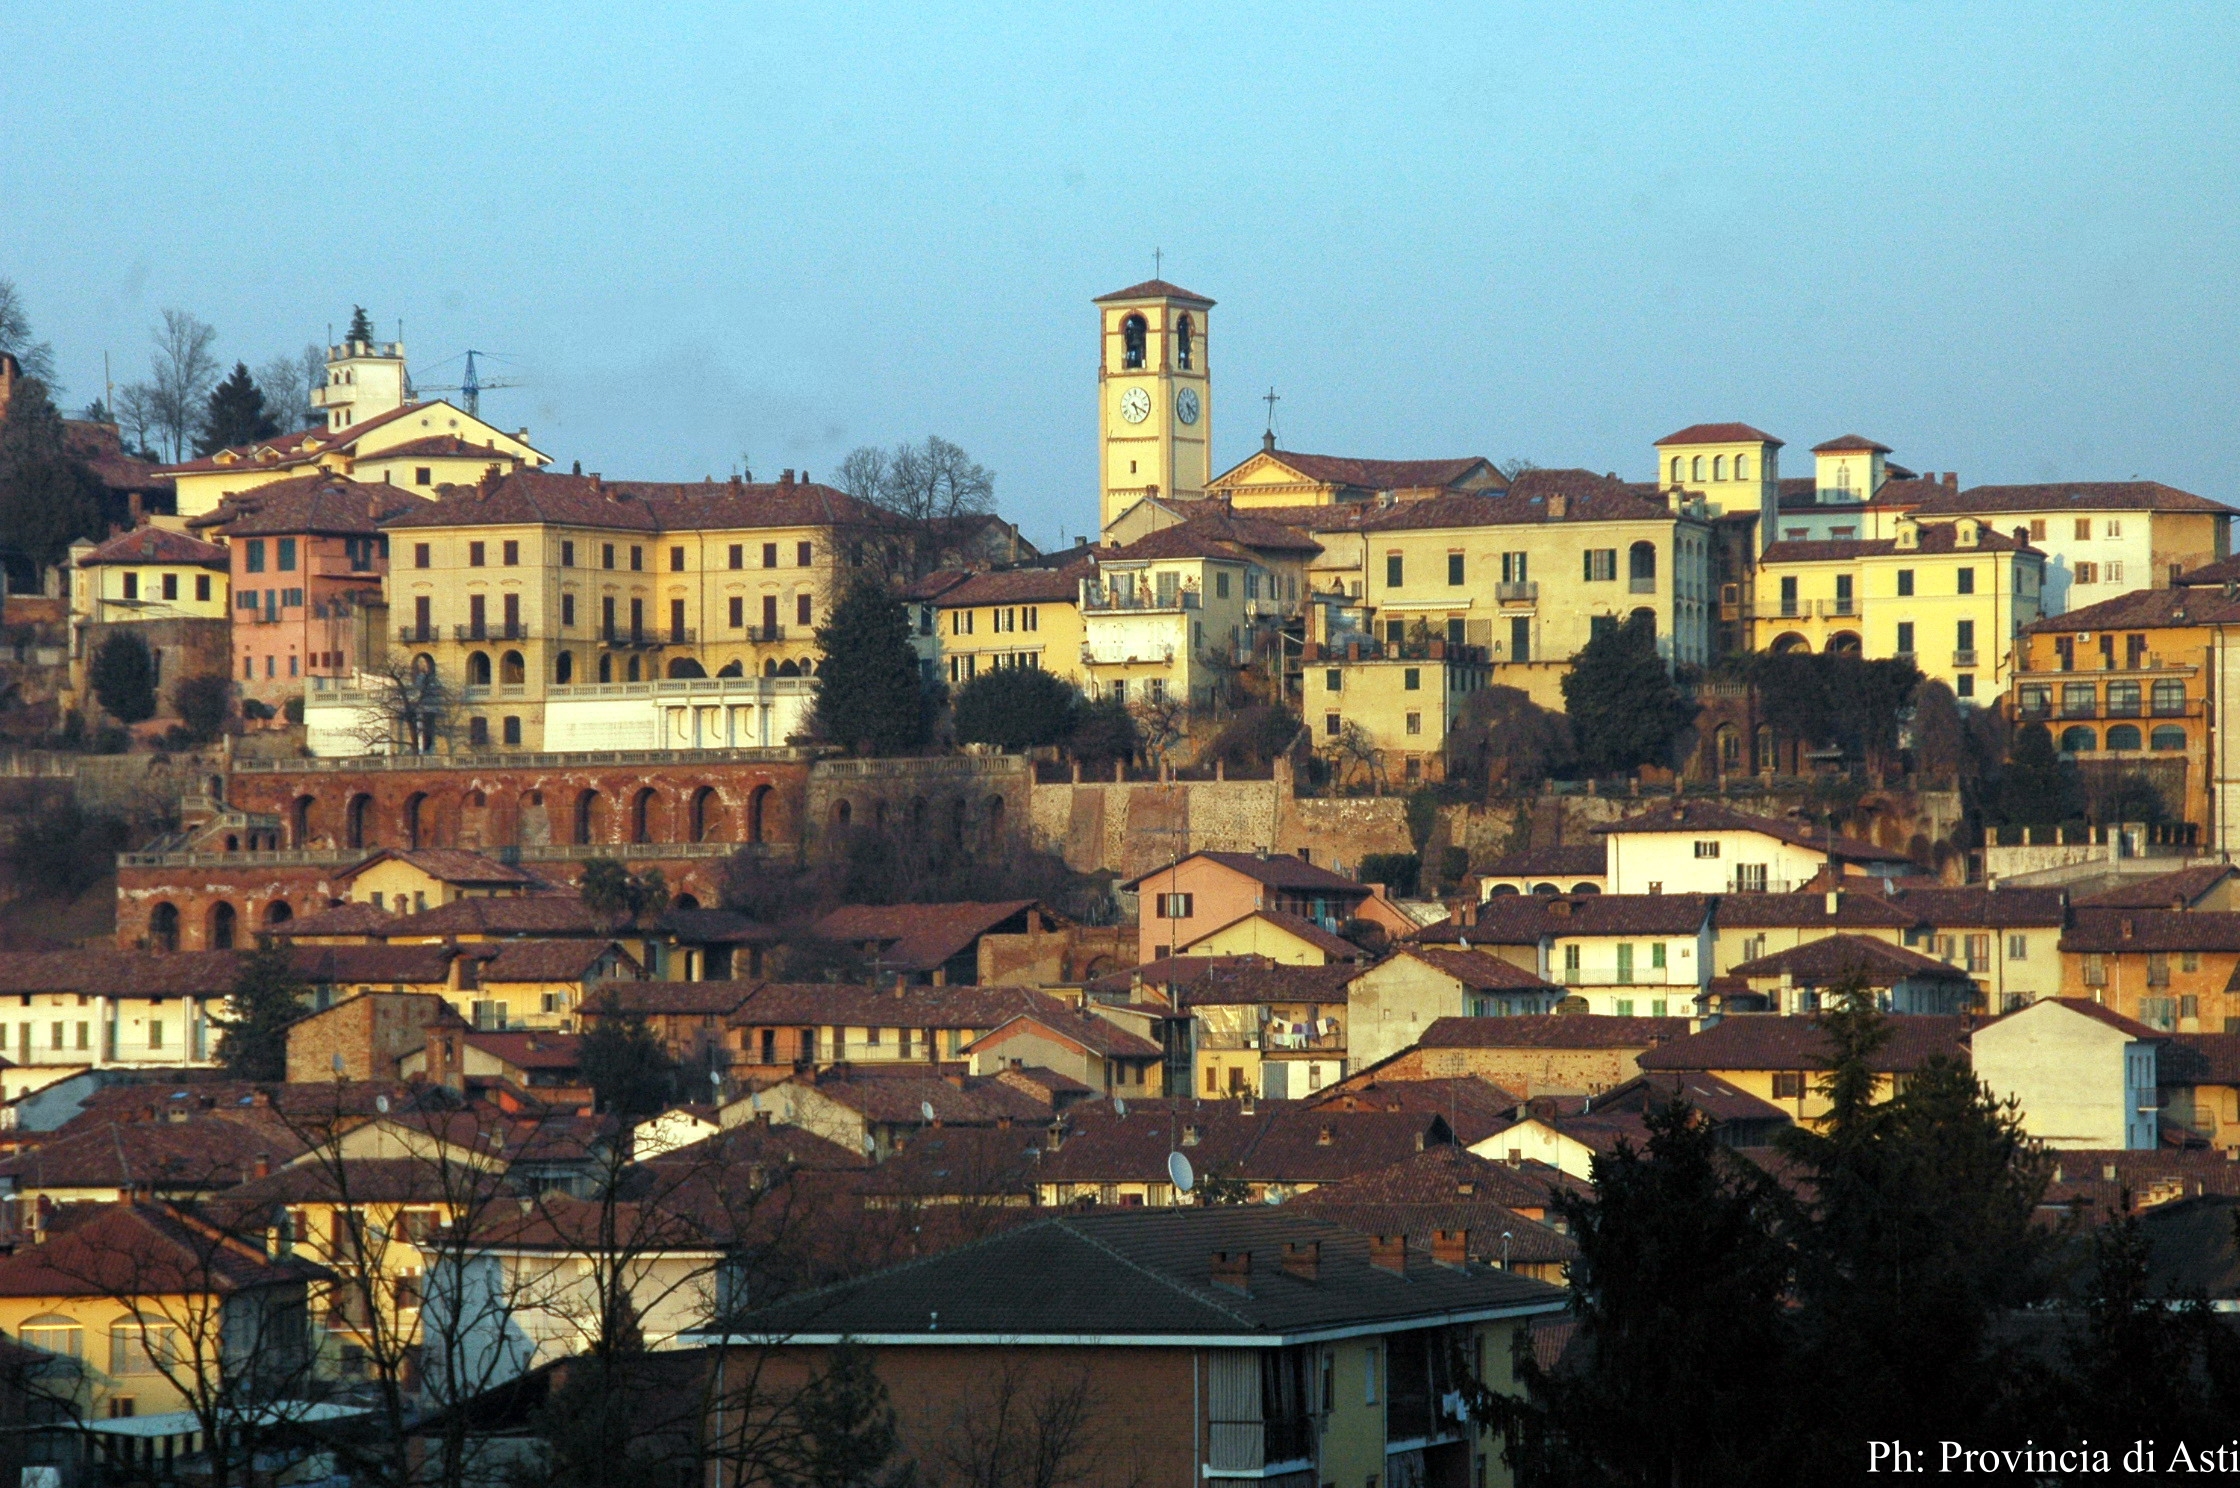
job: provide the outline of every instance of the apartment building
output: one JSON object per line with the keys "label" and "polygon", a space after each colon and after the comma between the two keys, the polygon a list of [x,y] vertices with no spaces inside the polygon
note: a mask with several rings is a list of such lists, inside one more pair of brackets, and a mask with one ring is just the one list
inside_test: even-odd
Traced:
{"label": "apartment building", "polygon": [[1274,641],[1285,621],[1299,612],[1308,559],[1320,550],[1313,538],[1280,523],[1215,512],[1099,553],[1094,573],[1079,578],[1079,606],[1083,631],[1079,665],[1090,694],[1127,701],[1201,700]]}
{"label": "apartment building", "polygon": [[1096,571],[1093,562],[1058,568],[1033,568],[984,573],[943,570],[906,588],[902,595],[911,612],[914,643],[927,677],[958,688],[983,672],[1022,667],[1043,670],[1076,682],[1084,681],[1084,630],[1081,602],[1085,583],[1093,583]]}

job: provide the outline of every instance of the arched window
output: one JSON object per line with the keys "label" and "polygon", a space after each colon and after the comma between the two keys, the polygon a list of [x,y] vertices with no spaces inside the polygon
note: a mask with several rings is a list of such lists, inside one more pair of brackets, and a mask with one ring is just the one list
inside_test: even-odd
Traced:
{"label": "arched window", "polygon": [[1683,479],[1683,457],[1673,456],[1670,463],[1670,483],[1679,484]]}
{"label": "arched window", "polygon": [[628,658],[626,668],[626,681],[635,682],[641,680],[641,661],[638,656],[633,655]]}
{"label": "arched window", "polygon": [[776,675],[782,678],[798,677],[802,673],[799,665],[794,659],[787,659],[778,666]]}
{"label": "arched window", "polygon": [[1717,481],[1724,481],[1726,477],[1726,456],[1720,455],[1713,458],[1713,471],[1712,480]]}
{"label": "arched window", "polygon": [[2111,726],[2106,733],[2105,748],[2110,751],[2138,750],[2142,748],[2142,731],[2137,725],[2124,724]]}
{"label": "arched window", "polygon": [[1657,571],[1657,549],[1651,541],[1640,541],[1633,544],[1629,551],[1629,573],[1631,593],[1654,593]]}
{"label": "arched window", "polygon": [[679,657],[668,663],[667,674],[671,679],[682,679],[703,678],[707,675],[703,666],[698,660],[690,657]]}
{"label": "arched window", "polygon": [[1862,650],[1861,638],[1856,632],[1840,631],[1831,635],[1826,642],[1825,651],[1833,655],[1860,655]]}
{"label": "arched window", "polygon": [[464,799],[463,804],[468,808],[481,809],[487,807],[487,796],[485,792],[479,789],[469,790]]}
{"label": "arched window", "polygon": [[466,666],[466,678],[468,686],[488,686],[491,682],[492,669],[490,659],[487,654],[477,651],[468,656]]}
{"label": "arched window", "polygon": [[293,803],[291,825],[293,847],[299,850],[309,847],[311,839],[315,798],[307,794],[299,796]]}
{"label": "arched window", "polygon": [[293,914],[291,906],[283,900],[275,900],[266,907],[264,918],[267,926],[275,926],[285,924],[292,920]]}
{"label": "arched window", "polygon": [[629,840],[633,843],[647,843],[653,840],[650,830],[650,809],[657,793],[649,787],[638,791],[632,800],[629,822]]}
{"label": "arched window", "polygon": [[1748,479],[1747,456],[1738,454],[1734,457],[1733,478],[1738,481]]}
{"label": "arched window", "polygon": [[764,662],[764,676],[773,678],[778,675],[777,664],[775,658],[766,658]]}
{"label": "arched window", "polygon": [[1574,896],[1583,895],[1595,895],[1601,893],[1600,887],[1592,882],[1586,882],[1573,885],[1571,892]]}
{"label": "arched window", "polygon": [[772,794],[772,787],[766,784],[757,787],[750,793],[747,810],[747,842],[760,845],[765,839],[768,803]]}
{"label": "arched window", "polygon": [[563,651],[556,655],[554,666],[554,678],[556,685],[568,685],[573,682],[574,660],[571,652]]}
{"label": "arched window", "polygon": [[360,793],[351,797],[346,814],[346,846],[353,849],[361,849],[369,846],[368,831],[373,800],[370,794]]}
{"label": "arched window", "polygon": [[716,676],[720,678],[735,678],[745,675],[741,659],[734,658],[718,670]]}
{"label": "arched window", "polygon": [[235,908],[228,902],[221,900],[210,907],[206,923],[206,947],[211,950],[231,950],[236,946],[238,916]]}
{"label": "arched window", "polygon": [[613,682],[613,660],[611,655],[602,654],[599,659],[597,673],[599,682],[603,684]]}
{"label": "arched window", "polygon": [[180,921],[179,909],[167,902],[161,902],[154,906],[149,919],[149,941],[151,949],[160,952],[174,952],[178,950]]}
{"label": "arched window", "polygon": [[2070,726],[2062,732],[2059,748],[2066,753],[2094,752],[2096,746],[2096,736],[2093,728],[2082,726]]}
{"label": "arched window", "polygon": [[1531,891],[1533,895],[1545,897],[1555,897],[1561,894],[1560,886],[1554,883],[1544,883],[1533,884]]}
{"label": "arched window", "polygon": [[1638,620],[1644,623],[1649,632],[1653,637],[1656,629],[1656,615],[1654,610],[1644,607],[1633,610],[1628,617],[1629,621]]}
{"label": "arched window", "polygon": [[696,791],[690,800],[689,841],[700,842],[712,840],[721,823],[721,800],[713,787],[703,786]]}
{"label": "arched window", "polygon": [[1147,324],[1142,314],[1131,313],[1124,319],[1121,327],[1123,343],[1123,369],[1139,369],[1144,367],[1146,358]]}
{"label": "arched window", "polygon": [[26,1347],[51,1355],[80,1359],[84,1357],[83,1328],[79,1321],[63,1314],[45,1314],[30,1318],[19,1326],[18,1341]]}
{"label": "arched window", "polygon": [[853,810],[851,802],[844,797],[834,803],[831,814],[833,826],[847,826],[852,822]]}
{"label": "arched window", "polygon": [[1698,481],[1704,480],[1704,457],[1698,455],[1691,458],[1691,479]]}
{"label": "arched window", "polygon": [[990,796],[984,805],[984,824],[988,835],[992,838],[1000,837],[1004,823],[1006,806],[1004,798],[1000,796]]}
{"label": "arched window", "polygon": [[1755,772],[1769,774],[1777,769],[1778,753],[1774,731],[1770,725],[1760,725],[1755,732],[1753,743],[1753,768]]}
{"label": "arched window", "polygon": [[574,815],[574,841],[580,845],[592,844],[600,839],[600,830],[603,824],[599,819],[600,798],[595,791],[587,789],[580,793],[576,803]]}
{"label": "arched window", "polygon": [[697,897],[689,893],[683,893],[675,896],[672,902],[672,907],[681,910],[696,910],[701,907]]}
{"label": "arched window", "polygon": [[1740,733],[1733,724],[1721,724],[1715,732],[1715,752],[1718,771],[1725,773],[1739,772],[1742,763]]}
{"label": "arched window", "polygon": [[1776,637],[1770,649],[1776,654],[1785,654],[1809,650],[1809,642],[1802,635],[1792,632],[1787,632]]}
{"label": "arched window", "polygon": [[1513,885],[1507,884],[1498,884],[1488,890],[1487,897],[1518,896],[1520,891]]}
{"label": "arched window", "polygon": [[2150,744],[2153,751],[2183,751],[2187,743],[2185,731],[2182,727],[2174,725],[2162,725],[2154,728],[2150,736]]}
{"label": "arched window", "polygon": [[509,651],[503,654],[500,664],[500,680],[504,685],[523,685],[525,681],[525,667],[523,655],[516,651]]}
{"label": "arched window", "polygon": [[1191,315],[1184,311],[1178,318],[1176,329],[1176,364],[1179,370],[1188,370],[1192,368],[1194,352],[1194,323]]}
{"label": "arched window", "polygon": [[404,803],[401,824],[407,850],[417,850],[425,846],[434,846],[432,840],[424,841],[424,819],[427,815],[426,811],[427,795],[423,792],[414,792]]}

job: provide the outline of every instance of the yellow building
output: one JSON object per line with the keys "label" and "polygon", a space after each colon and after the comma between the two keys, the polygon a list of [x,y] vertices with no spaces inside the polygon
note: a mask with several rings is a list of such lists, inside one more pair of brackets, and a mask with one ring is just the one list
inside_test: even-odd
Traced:
{"label": "yellow building", "polygon": [[914,640],[929,676],[959,687],[984,671],[1021,667],[1040,669],[1080,683],[1084,634],[1080,604],[1082,580],[1094,576],[1094,567],[1086,563],[1063,569],[1026,569],[970,575],[949,570],[911,587],[903,596],[913,609]]}
{"label": "yellow building", "polygon": [[1657,486],[1664,490],[1679,489],[1703,498],[1712,516],[1757,512],[1759,550],[1776,540],[1780,490],[1779,453],[1784,441],[1749,425],[1733,422],[1692,425],[1655,442]]}
{"label": "yellow building", "polygon": [[1209,315],[1213,301],[1156,278],[1098,298],[1101,350],[1098,368],[1098,409],[1101,477],[1100,530],[1146,497],[1202,498],[1209,482],[1211,425]]}
{"label": "yellow building", "polygon": [[1349,503],[1407,501],[1454,493],[1499,494],[1508,484],[1499,470],[1481,456],[1439,460],[1382,460],[1317,455],[1276,449],[1272,432],[1264,437],[1263,448],[1210,482],[1207,493],[1240,510],[1326,506]]}
{"label": "yellow building", "polygon": [[[1492,671],[1479,648],[1463,646],[1450,655],[1443,642],[1352,645],[1347,653],[1304,662],[1302,708],[1318,750],[1336,756],[1335,767],[1342,773],[1357,765],[1369,764],[1387,780],[1412,782],[1444,779],[1446,741],[1470,696],[1488,686]],[[1376,752],[1373,763],[1347,758],[1347,751],[1364,744]],[[1347,724],[1358,725],[1362,738],[1348,735]]]}
{"label": "yellow building", "polygon": [[1351,964],[1367,959],[1367,953],[1354,943],[1325,930],[1302,916],[1271,909],[1257,909],[1176,948],[1176,954],[1193,957],[1253,956],[1278,965],[1318,967],[1336,964]]}
{"label": "yellow building", "polygon": [[2005,690],[2013,671],[2017,642],[2023,627],[2039,618],[2044,556],[2026,542],[2002,535],[1977,518],[1963,517],[1951,523],[1929,524],[1900,519],[1891,538],[1781,542],[1764,549],[1756,576],[1754,623],[1757,650],[1853,653],[1871,659],[1911,658],[1925,675],[1945,681],[1963,703],[1982,703]]}
{"label": "yellow building", "polygon": [[352,901],[399,913],[417,912],[461,898],[522,895],[540,886],[540,881],[527,873],[476,853],[457,849],[381,849],[358,865],[337,876],[336,882]]}
{"label": "yellow building", "polygon": [[[734,679],[751,712],[759,679],[808,677],[819,657],[815,635],[852,570],[851,553],[877,530],[877,515],[839,490],[795,480],[789,469],[778,483],[625,483],[524,471],[453,491],[385,522],[391,546],[388,599],[402,654],[459,689],[465,715],[453,747],[469,749],[597,749],[605,722],[595,709],[576,709],[580,724],[565,738],[547,733],[547,701],[599,702],[606,687],[664,679]],[[700,688],[716,703],[723,687]],[[638,706],[618,691],[616,707]],[[736,742],[783,743],[755,735]]]}
{"label": "yellow building", "polygon": [[185,619],[228,619],[230,611],[229,556],[225,548],[180,533],[150,526],[116,535],[98,545],[82,539],[71,547],[71,614],[74,625]]}
{"label": "yellow building", "polygon": [[1090,694],[1129,702],[1200,701],[1273,642],[1285,620],[1299,612],[1307,561],[1320,547],[1314,540],[1282,524],[1215,513],[1098,554],[1096,575],[1082,579],[1080,609],[1083,628],[1081,663]]}

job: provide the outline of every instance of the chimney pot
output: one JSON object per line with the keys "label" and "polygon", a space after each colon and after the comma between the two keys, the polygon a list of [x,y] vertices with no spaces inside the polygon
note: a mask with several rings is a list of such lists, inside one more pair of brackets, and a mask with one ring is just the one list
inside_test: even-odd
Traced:
{"label": "chimney pot", "polygon": [[1407,1242],[1404,1234],[1370,1236],[1369,1246],[1370,1260],[1372,1267],[1405,1276],[1407,1259]]}
{"label": "chimney pot", "polygon": [[1251,1253],[1246,1250],[1241,1252],[1215,1251],[1211,1257],[1211,1279],[1213,1285],[1250,1297]]}
{"label": "chimney pot", "polygon": [[1435,1263],[1443,1266],[1456,1267],[1467,1265],[1469,1230],[1465,1229],[1435,1229],[1432,1238],[1432,1255]]}
{"label": "chimney pot", "polygon": [[261,1179],[269,1177],[271,1169],[270,1153],[258,1152],[255,1157],[253,1171],[255,1177]]}

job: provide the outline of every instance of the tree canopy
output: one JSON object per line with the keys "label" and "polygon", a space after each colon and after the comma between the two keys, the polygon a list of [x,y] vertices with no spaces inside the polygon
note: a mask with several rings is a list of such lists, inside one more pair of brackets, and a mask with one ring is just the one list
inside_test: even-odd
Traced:
{"label": "tree canopy", "polygon": [[1072,683],[1038,668],[1004,668],[979,674],[959,688],[953,700],[953,725],[959,742],[987,744],[1011,751],[1060,744],[1073,731],[1084,700]]}
{"label": "tree canopy", "polygon": [[43,567],[61,562],[73,541],[97,537],[102,529],[103,486],[92,470],[67,449],[64,423],[44,383],[28,377],[17,384],[0,424],[0,541],[19,549],[30,564]]}
{"label": "tree canopy", "polygon": [[1676,736],[1693,721],[1697,708],[1672,679],[1656,647],[1654,620],[1640,614],[1593,637],[1575,658],[1561,685],[1580,761],[1595,774],[1622,773],[1644,764],[1667,764]]}
{"label": "tree canopy", "polygon": [[849,586],[816,637],[825,657],[820,668],[815,726],[825,739],[865,754],[899,754],[921,747],[931,735],[929,697],[921,682],[918,658],[911,645],[907,610],[882,583],[865,575]]}
{"label": "tree canopy", "polygon": [[210,455],[218,450],[268,439],[282,431],[268,409],[263,395],[244,362],[237,361],[232,373],[210,392],[194,447],[197,455]]}
{"label": "tree canopy", "polygon": [[610,992],[602,1003],[594,1004],[578,1049],[583,1080],[592,1088],[600,1112],[623,1115],[649,1115],[663,1110],[674,1092],[675,1067],[642,1015],[622,1011]]}
{"label": "tree canopy", "polygon": [[2032,721],[2017,731],[2009,758],[1998,780],[1995,811],[2000,820],[2013,825],[2050,826],[2080,818],[2084,808],[2084,796],[2074,764],[2060,755],[2046,725]]}
{"label": "tree canopy", "polygon": [[94,653],[89,678],[96,699],[110,715],[128,726],[154,716],[157,706],[154,659],[146,643],[129,629],[117,628],[104,639]]}
{"label": "tree canopy", "polygon": [[630,924],[659,915],[668,908],[671,897],[662,869],[655,867],[633,876],[621,862],[607,858],[587,859],[578,887],[585,907],[617,924]]}
{"label": "tree canopy", "polygon": [[233,1078],[272,1083],[287,1078],[287,1026],[303,1013],[308,989],[294,972],[289,946],[269,936],[260,938],[257,947],[244,960],[230,1000],[230,1014],[213,1019],[222,1030],[216,1058]]}

